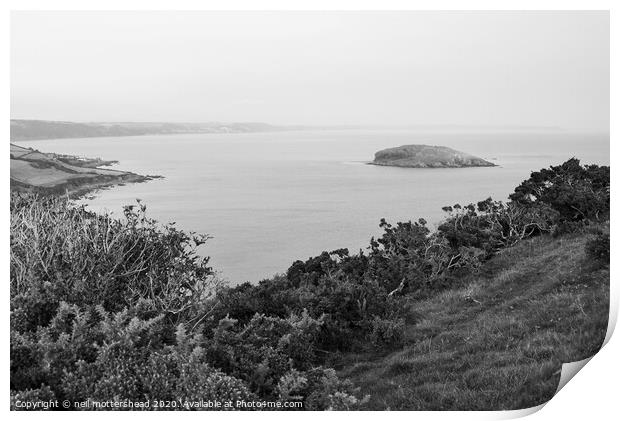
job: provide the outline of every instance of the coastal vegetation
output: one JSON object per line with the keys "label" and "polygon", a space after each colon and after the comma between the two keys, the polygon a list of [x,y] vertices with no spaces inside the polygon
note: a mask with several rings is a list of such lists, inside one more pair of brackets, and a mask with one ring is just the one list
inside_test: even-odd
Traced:
{"label": "coastal vegetation", "polygon": [[210,238],[160,224],[147,217],[144,203],[126,207],[123,220],[96,214],[63,198],[20,192],[11,193],[11,401],[30,399],[59,399],[71,401],[174,401],[166,409],[196,409],[189,403],[204,400],[232,401],[301,402],[303,409],[518,409],[550,400],[557,385],[561,363],[589,357],[601,347],[607,326],[609,275],[609,167],[581,165],[575,158],[562,164],[535,172],[517,188],[506,203],[488,198],[477,203],[446,205],[444,221],[433,231],[424,220],[391,223],[381,219],[382,236],[371,239],[367,250],[351,254],[348,249],[329,250],[307,260],[293,262],[285,273],[255,284],[224,285],[196,249]]}

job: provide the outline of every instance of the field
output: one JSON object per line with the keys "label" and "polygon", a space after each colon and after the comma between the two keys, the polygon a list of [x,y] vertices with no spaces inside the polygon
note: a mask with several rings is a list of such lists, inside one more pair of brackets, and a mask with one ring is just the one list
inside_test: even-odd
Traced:
{"label": "field", "polygon": [[101,163],[105,164],[107,162],[99,160],[79,159],[75,157],[68,157],[45,153],[11,144],[10,152],[11,156],[10,163],[11,185],[13,189],[20,189],[35,188],[42,192],[55,193],[64,192],[79,193],[123,182],[145,181],[150,178],[131,173],[114,170],[98,168]]}

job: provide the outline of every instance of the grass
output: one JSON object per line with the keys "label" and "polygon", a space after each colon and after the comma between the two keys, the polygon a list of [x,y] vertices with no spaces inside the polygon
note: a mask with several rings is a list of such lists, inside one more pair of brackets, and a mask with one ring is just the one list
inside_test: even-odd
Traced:
{"label": "grass", "polygon": [[607,330],[609,297],[609,268],[597,266],[585,257],[584,247],[591,234],[581,233],[554,238],[548,236],[531,239],[505,251],[484,265],[481,272],[467,279],[464,287],[448,290],[425,300],[411,301],[408,306],[408,324],[405,348],[387,355],[366,355],[350,354],[346,356],[339,374],[352,380],[370,399],[363,409],[422,410],[500,410],[528,408],[550,400],[557,389],[562,363],[580,360],[593,355],[602,345]]}

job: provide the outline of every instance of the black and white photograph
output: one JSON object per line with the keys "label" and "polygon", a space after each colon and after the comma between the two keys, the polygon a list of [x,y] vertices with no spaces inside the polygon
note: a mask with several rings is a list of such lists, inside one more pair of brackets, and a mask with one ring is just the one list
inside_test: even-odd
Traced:
{"label": "black and white photograph", "polygon": [[10,14],[10,131],[10,185],[5,193],[10,205],[9,309],[10,411],[515,411],[543,407],[571,379],[571,363],[581,367],[599,352],[611,335],[610,256],[610,10],[468,10],[460,10],[12,10]]}

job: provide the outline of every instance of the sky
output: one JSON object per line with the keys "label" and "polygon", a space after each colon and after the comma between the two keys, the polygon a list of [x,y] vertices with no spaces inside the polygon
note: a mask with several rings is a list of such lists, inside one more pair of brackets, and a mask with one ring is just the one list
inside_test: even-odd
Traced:
{"label": "sky", "polygon": [[408,126],[413,125],[534,126],[609,131],[609,12],[168,12],[55,12],[11,12],[11,118],[81,121],[117,121],[222,122],[257,121],[275,124]]}

